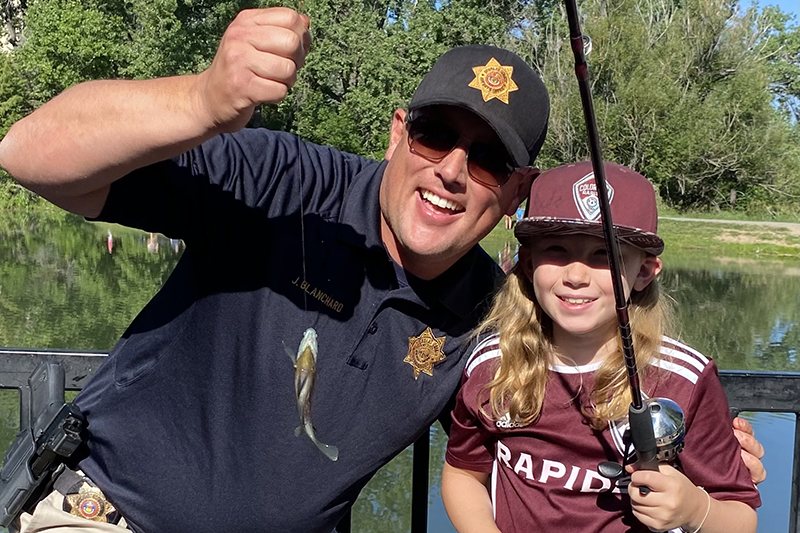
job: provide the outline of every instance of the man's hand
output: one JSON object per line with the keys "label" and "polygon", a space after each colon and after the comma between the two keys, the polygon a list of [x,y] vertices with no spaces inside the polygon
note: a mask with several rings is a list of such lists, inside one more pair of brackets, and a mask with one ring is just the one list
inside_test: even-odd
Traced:
{"label": "man's hand", "polygon": [[766,471],[761,461],[764,455],[764,449],[760,442],[754,438],[754,431],[751,425],[744,419],[738,417],[733,420],[733,425],[734,433],[742,448],[741,453],[743,461],[749,470],[751,475],[752,481],[756,484],[763,482],[766,478]]}
{"label": "man's hand", "polygon": [[195,89],[196,102],[200,116],[208,120],[211,128],[223,132],[237,131],[246,125],[257,105],[263,103],[276,103],[282,101],[296,80],[297,71],[303,66],[310,46],[309,19],[288,8],[274,8],[246,10],[241,12],[225,31],[211,66],[198,77]]}

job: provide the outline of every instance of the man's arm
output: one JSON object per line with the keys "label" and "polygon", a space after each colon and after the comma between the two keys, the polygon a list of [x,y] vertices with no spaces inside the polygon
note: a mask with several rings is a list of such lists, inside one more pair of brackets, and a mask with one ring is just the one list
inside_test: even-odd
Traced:
{"label": "man's arm", "polygon": [[245,126],[258,104],[281,102],[295,81],[297,69],[303,66],[310,42],[307,18],[285,7],[242,11],[225,32],[211,66],[201,74],[141,81],[92,81],[70,88],[15,124],[0,144],[0,163],[19,183],[67,210],[90,217],[97,216],[102,209],[111,183],[134,170],[179,154],[220,133],[237,131]]}

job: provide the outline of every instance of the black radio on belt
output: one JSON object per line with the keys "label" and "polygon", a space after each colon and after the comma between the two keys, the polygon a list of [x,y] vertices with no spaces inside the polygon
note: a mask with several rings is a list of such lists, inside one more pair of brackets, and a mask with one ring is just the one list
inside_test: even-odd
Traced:
{"label": "black radio on belt", "polygon": [[65,402],[65,372],[59,363],[41,363],[29,377],[27,386],[21,387],[21,410],[20,431],[5,455],[3,468],[0,472],[0,526],[7,527],[24,511],[30,512],[52,487],[52,474],[66,459],[70,457],[84,440],[87,423],[77,406]]}

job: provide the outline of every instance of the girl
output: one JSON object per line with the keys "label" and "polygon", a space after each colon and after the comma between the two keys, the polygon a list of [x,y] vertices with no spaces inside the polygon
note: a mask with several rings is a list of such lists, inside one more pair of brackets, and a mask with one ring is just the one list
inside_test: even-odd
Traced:
{"label": "girl", "polygon": [[[558,167],[539,176],[532,184],[528,217],[517,223],[515,234],[521,243],[519,263],[514,267],[477,334],[492,333],[479,342],[467,362],[453,420],[441,487],[447,512],[458,532],[640,532],[669,530],[710,533],[755,532],[759,496],[740,457],[739,445],[732,432],[727,403],[713,362],[691,348],[662,335],[669,325],[669,311],[657,288],[664,242],[656,235],[657,213],[654,190],[648,180],[631,169],[611,163],[605,163],[613,221],[621,243],[622,273],[634,335],[634,344],[644,392],[650,397],[666,397],[678,403],[685,413],[685,449],[679,454],[678,469],[662,463],[660,472],[634,471],[627,491],[597,473],[599,462],[622,460],[627,412],[631,400],[618,332],[614,298],[591,164],[587,162]],[[638,489],[646,485],[653,491],[645,495]]]}

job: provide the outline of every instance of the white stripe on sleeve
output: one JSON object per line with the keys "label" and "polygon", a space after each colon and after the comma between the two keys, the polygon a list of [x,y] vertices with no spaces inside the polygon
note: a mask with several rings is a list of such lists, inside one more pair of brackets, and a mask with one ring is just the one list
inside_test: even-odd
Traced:
{"label": "white stripe on sleeve", "polygon": [[467,367],[466,372],[468,378],[471,374],[471,373],[478,365],[487,360],[495,358],[500,357],[501,353],[498,348],[486,352],[475,358],[470,360]]}
{"label": "white stripe on sleeve", "polygon": [[702,373],[708,361],[707,358],[705,364],[696,358],[689,354],[684,353],[684,352],[661,346],[661,353],[669,356],[675,359],[683,361],[692,366]]}
{"label": "white stripe on sleeve", "polygon": [[693,348],[678,341],[674,339],[664,336],[663,339],[664,341],[674,345],[694,355],[699,359],[705,364],[709,363],[709,359],[701,353]]}
{"label": "white stripe on sleeve", "polygon": [[664,369],[679,375],[683,377],[689,381],[695,385],[698,379],[698,375],[690,370],[679,365],[668,361],[662,360],[658,360],[656,363],[657,366]]}

